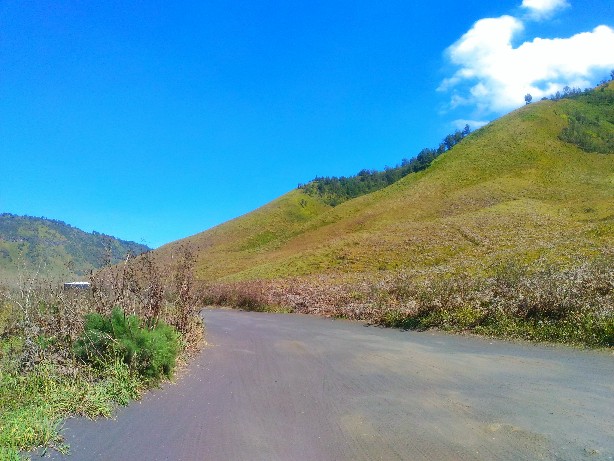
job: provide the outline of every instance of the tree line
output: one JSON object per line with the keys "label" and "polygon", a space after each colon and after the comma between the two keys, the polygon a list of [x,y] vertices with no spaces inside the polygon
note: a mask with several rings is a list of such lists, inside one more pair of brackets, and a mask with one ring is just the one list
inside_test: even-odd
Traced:
{"label": "tree line", "polygon": [[614,91],[608,91],[604,85],[594,90],[573,96],[580,105],[574,108],[567,113],[568,125],[560,132],[559,139],[576,145],[585,151],[605,154],[614,153]]}
{"label": "tree line", "polygon": [[329,177],[317,177],[305,184],[299,184],[298,188],[311,196],[318,196],[331,206],[335,206],[347,200],[385,188],[409,174],[425,170],[437,157],[451,149],[471,132],[469,125],[465,125],[464,130],[458,130],[445,136],[437,148],[424,148],[415,157],[410,159],[404,158],[401,163],[393,167],[386,167],[383,171],[364,169],[353,176]]}
{"label": "tree line", "polygon": [[[594,88],[586,88],[583,90],[578,87],[569,87],[568,85],[563,88],[563,92],[559,91],[548,96],[541,97],[541,100],[549,100],[556,101],[562,99],[572,99],[589,94],[591,94],[594,90]],[[533,98],[531,94],[527,93],[524,98],[526,104],[530,104]],[[609,80],[604,78],[598,83],[597,88],[605,85]],[[610,73],[609,81],[614,81],[614,68]]]}

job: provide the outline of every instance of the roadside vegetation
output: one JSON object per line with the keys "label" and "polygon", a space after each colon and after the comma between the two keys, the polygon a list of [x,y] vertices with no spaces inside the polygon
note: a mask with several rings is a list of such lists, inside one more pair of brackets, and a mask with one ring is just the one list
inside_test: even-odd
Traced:
{"label": "roadside vegetation", "polygon": [[514,261],[500,263],[483,269],[483,273],[469,275],[460,269],[452,272],[440,267],[424,271],[392,271],[376,274],[324,275],[280,280],[219,283],[206,287],[204,303],[237,307],[247,310],[303,313],[367,321],[371,323],[396,328],[422,330],[433,328],[454,332],[471,333],[502,338],[562,343],[593,348],[614,347],[614,255],[610,254],[563,267],[540,260],[530,264]]}
{"label": "roadside vegetation", "polygon": [[110,266],[90,276],[91,289],[87,290],[67,290],[33,275],[24,276],[19,287],[3,287],[0,295],[0,460],[18,460],[23,452],[41,446],[66,451],[60,432],[62,420],[70,415],[97,416],[110,416],[115,405],[124,405],[136,398],[146,389],[172,377],[180,358],[198,348],[201,341],[203,328],[196,306],[192,280],[193,258],[187,250],[179,254],[171,270],[163,270],[148,253],[135,258],[129,257],[119,266]]}

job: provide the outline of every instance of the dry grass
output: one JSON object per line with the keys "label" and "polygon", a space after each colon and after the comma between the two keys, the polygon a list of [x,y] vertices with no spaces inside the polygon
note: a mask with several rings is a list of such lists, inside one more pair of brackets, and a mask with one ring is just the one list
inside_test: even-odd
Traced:
{"label": "dry grass", "polygon": [[127,314],[136,315],[145,320],[148,325],[154,325],[160,320],[175,327],[182,335],[188,335],[194,330],[201,330],[193,283],[194,259],[190,250],[183,246],[172,262],[166,266],[162,266],[154,257],[152,253],[146,253],[137,257],[127,257],[124,262],[116,266],[110,266],[90,276],[91,296],[87,310],[107,315],[116,307],[121,307]]}
{"label": "dry grass", "polygon": [[425,271],[388,271],[384,273],[352,275],[324,275],[280,280],[219,283],[207,286],[203,302],[238,307],[250,310],[266,310],[294,312],[361,320],[388,326],[419,329],[434,328],[532,340],[560,342],[595,347],[614,347],[614,253],[595,259],[586,260],[567,267],[556,266],[543,260],[529,264],[518,262],[501,263],[484,268],[480,276],[436,268]]}

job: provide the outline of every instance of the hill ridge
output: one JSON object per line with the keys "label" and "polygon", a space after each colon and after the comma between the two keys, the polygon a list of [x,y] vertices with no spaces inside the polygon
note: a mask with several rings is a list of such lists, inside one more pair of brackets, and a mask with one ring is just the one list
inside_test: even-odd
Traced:
{"label": "hill ridge", "polygon": [[50,278],[67,277],[80,277],[109,263],[118,263],[128,252],[137,255],[151,250],[145,245],[120,239],[98,232],[87,232],[59,220],[8,213],[0,213],[0,275],[7,281],[15,279],[20,271],[37,271]]}
{"label": "hill ridge", "polygon": [[[576,145],[561,139],[561,133],[569,125],[570,113],[595,113],[609,124],[609,106],[597,107],[579,97],[536,102],[520,108],[477,130],[451,149],[432,161],[428,169],[407,175],[385,188],[343,202],[333,207],[320,197],[307,195],[300,189],[291,191],[254,211],[179,242],[193,247],[197,256],[197,275],[204,280],[251,280],[328,273],[355,273],[408,268],[467,267],[478,271],[500,259],[534,260],[542,257],[564,263],[582,255],[593,255],[610,246],[614,236],[610,219],[614,197],[614,155],[586,152]],[[176,243],[170,243],[157,251],[161,258],[171,254]],[[614,93],[614,87],[611,83],[597,91]],[[614,131],[606,124],[606,135]],[[488,247],[475,242],[490,242]]]}

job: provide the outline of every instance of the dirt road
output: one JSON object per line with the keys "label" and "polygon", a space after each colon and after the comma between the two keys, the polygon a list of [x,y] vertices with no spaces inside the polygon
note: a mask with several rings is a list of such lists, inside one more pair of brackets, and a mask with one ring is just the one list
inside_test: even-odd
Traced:
{"label": "dirt road", "polygon": [[71,457],[48,452],[53,459],[88,460],[522,460],[614,460],[614,355],[610,352],[590,352],[561,347],[537,346],[426,332],[402,332],[349,322],[297,315],[251,313],[226,310],[205,310],[208,345],[179,380],[147,394],[143,401],[119,410],[115,420],[89,421],[75,418],[67,422],[63,433],[71,447]]}

